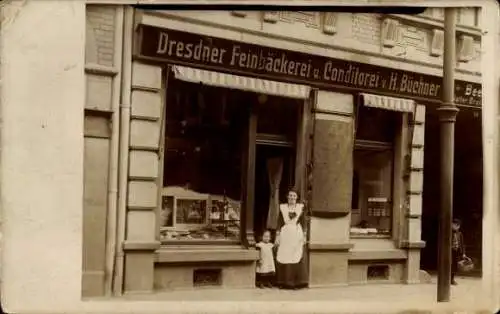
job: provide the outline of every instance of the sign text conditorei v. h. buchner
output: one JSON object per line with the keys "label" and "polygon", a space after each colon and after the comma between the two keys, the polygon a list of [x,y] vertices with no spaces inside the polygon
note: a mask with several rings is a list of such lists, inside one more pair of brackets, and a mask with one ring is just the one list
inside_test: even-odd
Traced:
{"label": "sign text conditorei v. h. buchner", "polygon": [[[431,101],[442,101],[441,77],[382,67],[369,64],[348,61],[246,43],[150,26],[141,25],[141,39],[138,56],[171,63],[197,66],[206,69],[277,80],[306,84],[323,88],[342,88],[357,91],[365,91]],[[473,106],[481,106],[481,84],[456,80],[455,85],[455,102],[460,105]]]}

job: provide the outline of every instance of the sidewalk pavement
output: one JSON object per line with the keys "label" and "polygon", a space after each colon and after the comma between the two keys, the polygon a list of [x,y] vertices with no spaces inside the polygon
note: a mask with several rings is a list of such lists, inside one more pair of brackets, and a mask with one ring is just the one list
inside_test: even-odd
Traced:
{"label": "sidewalk pavement", "polygon": [[[495,313],[487,307],[490,301],[482,290],[481,279],[460,277],[456,278],[459,284],[451,287],[451,301],[446,303],[437,303],[436,299],[437,291],[437,278],[433,277],[431,283],[410,285],[402,284],[375,284],[342,286],[326,288],[315,288],[293,291],[274,289],[213,289],[179,290],[157,293],[150,295],[131,295],[123,296],[126,300],[143,301],[171,301],[195,303],[197,301],[224,301],[249,302],[253,304],[251,310],[257,313],[262,313],[255,307],[258,303],[265,308],[265,302],[269,305],[276,305],[269,301],[284,303],[291,301],[307,302],[307,309],[302,305],[292,305],[291,310],[296,310],[301,313],[317,313],[324,312],[325,308],[320,306],[328,306],[332,312],[345,310],[349,312],[354,311],[371,312],[375,310],[380,313],[416,313],[405,310],[418,309],[417,313],[430,313],[453,310],[454,313]],[[279,313],[286,308],[280,305],[280,311],[272,313]],[[207,311],[212,310],[209,305]]]}

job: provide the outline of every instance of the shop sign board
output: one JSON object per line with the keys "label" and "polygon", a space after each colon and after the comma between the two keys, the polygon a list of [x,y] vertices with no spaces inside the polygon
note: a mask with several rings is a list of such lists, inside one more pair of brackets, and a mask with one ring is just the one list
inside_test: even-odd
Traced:
{"label": "shop sign board", "polygon": [[[409,98],[427,102],[442,102],[442,77],[412,72],[357,62],[344,60],[278,48],[258,45],[198,34],[146,25],[140,25],[137,50],[137,57],[148,60],[195,67],[215,71],[308,85],[324,89],[338,89],[353,92],[369,92],[388,96]],[[455,80],[455,104],[460,105],[481,107],[482,99],[482,85],[477,83]]]}

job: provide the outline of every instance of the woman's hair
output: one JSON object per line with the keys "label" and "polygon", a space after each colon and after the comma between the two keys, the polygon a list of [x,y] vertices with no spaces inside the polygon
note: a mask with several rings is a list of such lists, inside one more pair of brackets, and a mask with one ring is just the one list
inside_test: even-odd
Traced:
{"label": "woman's hair", "polygon": [[295,193],[297,196],[297,198],[299,198],[299,194],[297,190],[293,187],[292,187],[288,189],[287,195],[291,193]]}

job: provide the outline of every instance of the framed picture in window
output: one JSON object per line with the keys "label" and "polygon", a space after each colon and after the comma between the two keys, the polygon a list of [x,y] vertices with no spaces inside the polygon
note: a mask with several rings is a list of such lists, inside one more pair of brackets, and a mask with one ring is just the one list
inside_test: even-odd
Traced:
{"label": "framed picture in window", "polygon": [[207,224],[207,214],[208,198],[202,198],[198,197],[194,198],[188,197],[176,197],[176,227],[181,227],[185,226],[191,229],[198,227],[196,226],[202,227]]}
{"label": "framed picture in window", "polygon": [[230,221],[235,223],[240,220],[241,202],[223,196],[217,195],[213,195],[210,197],[211,211],[209,215],[210,222],[221,221]]}
{"label": "framed picture in window", "polygon": [[175,197],[171,195],[162,195],[162,202],[160,218],[161,220],[161,228],[172,228],[174,227],[175,219],[175,210],[176,206]]}
{"label": "framed picture in window", "polygon": [[208,219],[209,195],[195,192],[187,189],[176,187],[163,188],[162,197],[162,227],[180,230],[189,230],[202,228],[207,225]]}

